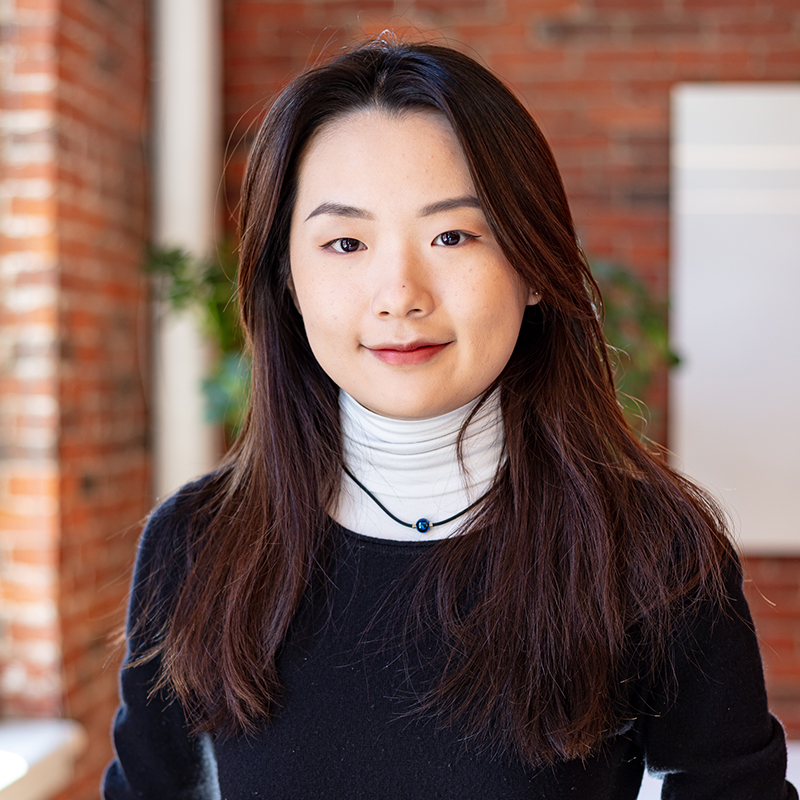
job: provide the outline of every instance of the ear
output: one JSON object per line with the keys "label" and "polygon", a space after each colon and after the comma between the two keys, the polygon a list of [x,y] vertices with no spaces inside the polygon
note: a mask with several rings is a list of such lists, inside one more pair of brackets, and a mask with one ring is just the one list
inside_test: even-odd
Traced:
{"label": "ear", "polygon": [[527,301],[527,305],[531,306],[537,304],[541,301],[542,297],[540,293],[532,288],[529,291],[529,293]]}
{"label": "ear", "polygon": [[292,275],[290,275],[287,280],[286,284],[294,305],[300,315],[302,316],[302,311],[299,304]]}

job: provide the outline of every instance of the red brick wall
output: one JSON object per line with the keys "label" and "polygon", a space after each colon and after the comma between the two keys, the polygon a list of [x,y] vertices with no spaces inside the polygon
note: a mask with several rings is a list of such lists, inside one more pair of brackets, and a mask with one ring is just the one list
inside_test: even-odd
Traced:
{"label": "red brick wall", "polygon": [[89,748],[79,763],[73,787],[61,797],[79,800],[97,797],[101,771],[111,757],[109,730],[116,703],[116,656],[110,656],[109,635],[121,624],[139,523],[151,504],[148,451],[147,388],[148,292],[141,268],[148,227],[145,151],[147,144],[147,3],[143,0],[7,0],[3,7],[3,114],[7,132],[2,151],[3,232],[0,277],[4,291],[0,336],[0,431],[0,623],[0,701],[4,714],[65,715],[80,721],[89,733]]}
{"label": "red brick wall", "polygon": [[800,739],[800,558],[765,558],[747,557],[746,568],[749,580],[745,584],[746,592],[758,631],[763,657],[765,662],[767,686],[771,703],[791,738]]}
{"label": "red brick wall", "polygon": [[0,714],[57,715],[61,709],[60,654],[57,605],[59,512],[57,443],[58,439],[58,270],[55,213],[56,199],[55,150],[55,4],[41,4],[36,8],[4,8],[0,40],[0,93],[2,120],[0,127]]}
{"label": "red brick wall", "polygon": [[92,744],[81,763],[77,786],[68,797],[96,797],[100,773],[111,756],[108,727],[117,702],[115,663],[109,663],[108,634],[121,620],[138,524],[150,505],[147,429],[147,346],[149,307],[146,281],[141,266],[149,226],[145,161],[148,95],[146,0],[61,0],[57,47],[59,56],[58,113],[58,218],[60,277],[60,441],[61,488],[60,609],[65,691],[69,713],[88,729]]}
{"label": "red brick wall", "polygon": [[[635,269],[661,293],[668,290],[669,91],[679,81],[775,81],[800,79],[800,8],[796,0],[507,0],[430,0],[402,5],[387,1],[307,0],[303,2],[228,0],[224,5],[225,128],[230,145],[227,189],[229,209],[235,209],[246,155],[261,109],[288,79],[322,52],[388,28],[445,41],[480,58],[516,89],[531,109],[550,140],[563,174],[584,248],[590,256],[614,259]],[[772,702],[793,736],[800,738],[800,561],[774,558],[748,561],[760,590],[778,604],[774,609],[751,590],[750,597],[762,641]],[[666,382],[662,379],[648,399],[661,422],[650,429],[651,436],[663,440],[666,434]],[[394,16],[396,8],[408,9],[403,17]]]}

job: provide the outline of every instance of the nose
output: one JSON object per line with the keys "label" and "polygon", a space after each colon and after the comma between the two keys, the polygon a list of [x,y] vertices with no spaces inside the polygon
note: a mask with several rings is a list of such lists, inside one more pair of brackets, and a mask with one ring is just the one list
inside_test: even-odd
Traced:
{"label": "nose", "polygon": [[431,290],[431,276],[422,255],[404,247],[394,247],[379,254],[373,261],[375,288],[372,303],[372,311],[375,316],[383,318],[425,317],[434,309],[434,296]]}

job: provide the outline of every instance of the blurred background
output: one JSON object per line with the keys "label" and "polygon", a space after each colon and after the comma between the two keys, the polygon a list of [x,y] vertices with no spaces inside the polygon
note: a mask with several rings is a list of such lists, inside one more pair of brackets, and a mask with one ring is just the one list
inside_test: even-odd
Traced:
{"label": "blurred background", "polygon": [[[622,349],[618,366],[627,392],[645,399],[643,434],[672,449],[676,463],[727,501],[746,562],[749,598],[762,645],[771,705],[793,738],[800,739],[800,526],[794,502],[800,479],[800,364],[796,346],[800,331],[800,6],[796,0],[374,0],[0,0],[0,799],[15,763],[2,750],[28,754],[29,774],[8,787],[16,799],[96,800],[102,770],[112,756],[109,731],[117,700],[118,649],[112,639],[123,620],[129,576],[142,521],[156,500],[211,467],[234,430],[242,380],[227,305],[235,272],[236,213],[241,179],[256,126],[269,102],[293,75],[327,53],[382,31],[449,44],[484,62],[517,92],[545,131],[561,168],[582,243],[609,297],[609,339]],[[32,764],[49,758],[50,768],[34,782]],[[48,723],[58,719],[77,720],[79,728]]]}

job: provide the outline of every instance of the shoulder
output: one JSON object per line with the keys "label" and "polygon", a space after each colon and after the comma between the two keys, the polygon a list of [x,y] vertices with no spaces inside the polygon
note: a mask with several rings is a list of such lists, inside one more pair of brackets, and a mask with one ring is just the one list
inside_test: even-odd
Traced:
{"label": "shoulder", "polygon": [[[732,546],[722,558],[719,568],[719,579],[715,582],[711,582],[694,595],[688,598],[678,629],[677,643],[680,650],[695,664],[710,657],[713,661],[716,648],[724,652],[731,648],[741,647],[757,653],[758,647],[754,627],[744,592],[744,575],[741,561]],[[701,652],[705,658],[697,658]]]}
{"label": "shoulder", "polygon": [[168,613],[191,567],[193,544],[201,537],[209,519],[207,511],[218,473],[211,473],[185,485],[156,506],[147,519],[138,546],[133,574],[128,617],[128,633],[143,617],[150,623]]}
{"label": "shoulder", "polygon": [[184,550],[188,547],[192,532],[196,533],[198,527],[202,528],[208,517],[207,511],[214,486],[218,481],[218,473],[212,472],[184,485],[157,505],[146,519],[146,523],[140,539],[136,563],[156,557],[162,557],[171,552]]}
{"label": "shoulder", "polygon": [[686,797],[703,795],[733,797],[787,797],[784,781],[785,751],[783,732],[769,711],[758,641],[743,592],[742,567],[732,547],[722,563],[723,592],[699,594],[687,608],[675,641],[670,668],[652,688],[636,726],[641,733],[649,771],[666,773],[664,792],[677,797],[680,789]]}
{"label": "shoulder", "polygon": [[187,483],[156,505],[148,518],[148,526],[169,526],[176,523],[180,524],[183,519],[187,520],[205,505],[210,494],[219,482],[220,474],[217,470]]}

